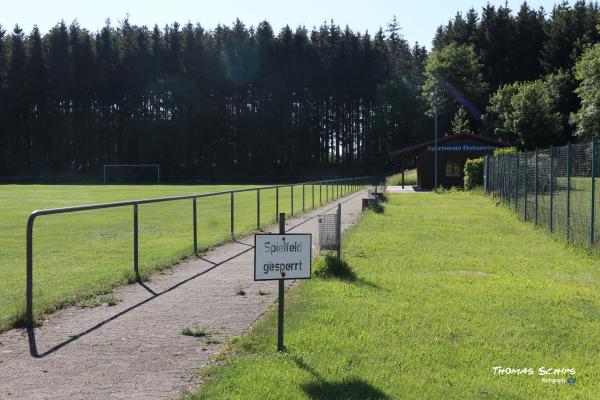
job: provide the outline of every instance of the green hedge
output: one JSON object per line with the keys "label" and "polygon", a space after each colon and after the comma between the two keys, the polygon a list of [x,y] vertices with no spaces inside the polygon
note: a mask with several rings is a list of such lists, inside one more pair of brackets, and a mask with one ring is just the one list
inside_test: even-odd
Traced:
{"label": "green hedge", "polygon": [[475,159],[470,159],[466,161],[464,169],[464,190],[470,190],[476,187],[483,185],[483,180],[484,158],[482,157]]}

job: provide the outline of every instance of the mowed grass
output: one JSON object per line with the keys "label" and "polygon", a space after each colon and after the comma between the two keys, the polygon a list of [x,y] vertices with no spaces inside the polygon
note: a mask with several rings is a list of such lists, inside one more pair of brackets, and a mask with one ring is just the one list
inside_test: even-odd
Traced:
{"label": "mowed grass", "polygon": [[[343,255],[356,276],[345,272],[345,279],[311,279],[286,293],[285,338],[286,354],[276,353],[277,322],[276,310],[272,310],[246,335],[233,341],[232,348],[204,373],[203,386],[190,399],[595,399],[600,389],[600,263],[581,249],[570,248],[543,230],[518,220],[511,211],[478,194],[452,192],[444,194],[427,193],[391,195],[384,214],[367,213],[344,237]],[[575,384],[544,383],[538,369],[575,368]],[[533,368],[533,375],[494,375],[493,367]],[[570,378],[561,374],[545,378]]]}
{"label": "mowed grass", "polygon": [[[113,287],[136,280],[133,269],[133,207],[125,207],[39,217],[34,227],[34,310],[38,316],[65,305],[73,304],[94,294],[107,294]],[[39,209],[221,191],[250,186],[205,185],[191,186],[171,186],[33,185],[0,185],[0,332],[14,326],[23,318],[25,309],[25,238],[27,218],[32,211]],[[139,205],[139,240],[140,274],[143,278],[193,254],[193,233],[192,200]],[[226,195],[197,199],[198,237],[199,248],[205,249],[230,239],[230,196]],[[256,191],[235,194],[235,234],[240,235],[257,229]],[[261,227],[275,222],[275,189],[262,189],[261,194]],[[279,211],[291,214],[292,194],[290,188],[280,188],[279,193]],[[302,213],[302,186],[294,186],[294,214]],[[304,192],[306,209],[312,207],[312,185],[307,185]],[[328,197],[324,184],[321,189],[323,204],[333,193],[333,186]],[[319,185],[315,189],[315,206],[319,207]]]}

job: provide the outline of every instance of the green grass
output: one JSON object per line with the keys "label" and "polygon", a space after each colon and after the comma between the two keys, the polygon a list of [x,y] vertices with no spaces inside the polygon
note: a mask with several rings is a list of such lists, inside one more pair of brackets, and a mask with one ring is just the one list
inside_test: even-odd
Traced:
{"label": "green grass", "polygon": [[[39,217],[34,228],[34,306],[37,317],[62,306],[78,304],[93,295],[110,293],[113,287],[134,281],[133,264],[133,207],[127,207]],[[0,185],[0,333],[23,320],[25,305],[25,236],[27,219],[32,210],[77,205],[222,191],[241,187],[222,185],[182,186],[22,185]],[[139,205],[139,241],[140,275],[144,278],[193,254],[192,200]],[[229,210],[230,200],[229,195],[197,199],[199,248],[205,249],[230,239]],[[256,230],[256,191],[235,194],[235,234],[239,235]],[[275,189],[261,190],[261,226],[267,226],[275,221]],[[291,192],[288,187],[279,190],[279,211],[291,214]],[[302,210],[302,186],[295,186],[294,191],[294,214],[300,214]],[[306,186],[304,194],[306,209],[312,207],[312,186]],[[315,206],[319,206],[319,187],[315,186]],[[325,204],[325,185],[321,196]]]}
{"label": "green grass", "polygon": [[[406,170],[404,179],[405,185],[412,186],[417,185],[417,172],[415,168],[410,170]],[[398,186],[402,184],[402,175],[403,174],[400,173],[387,177],[387,185],[392,186]]]}
{"label": "green grass", "polygon": [[[567,246],[543,230],[517,220],[512,212],[503,207],[496,207],[493,200],[474,193],[448,192],[440,193],[391,195],[384,214],[367,213],[344,237],[343,255],[347,265],[323,265],[323,260],[317,262],[321,277],[304,282],[286,294],[285,342],[287,354],[276,353],[277,322],[275,309],[233,344],[229,353],[205,372],[202,389],[188,399],[596,399],[600,386],[600,264],[583,250]],[[538,368],[575,368],[575,385],[543,383]],[[498,367],[533,368],[534,375],[494,375],[493,368]]]}

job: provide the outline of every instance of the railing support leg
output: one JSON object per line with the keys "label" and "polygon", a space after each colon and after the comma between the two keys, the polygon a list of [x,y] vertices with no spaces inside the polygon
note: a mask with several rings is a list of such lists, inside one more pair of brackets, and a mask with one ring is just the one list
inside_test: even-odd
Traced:
{"label": "railing support leg", "polygon": [[230,228],[231,240],[233,241],[235,236],[234,233],[234,192],[230,192]]}
{"label": "railing support leg", "polygon": [[197,199],[193,197],[193,235],[194,253],[196,257],[198,257],[198,253],[197,232]]}
{"label": "railing support leg", "polygon": [[260,230],[260,189],[257,189],[257,229]]}
{"label": "railing support leg", "polygon": [[134,225],[133,229],[134,243],[134,270],[136,277],[136,279],[139,283],[140,279],[139,271],[138,244],[138,205],[134,203],[133,207],[134,211]]}

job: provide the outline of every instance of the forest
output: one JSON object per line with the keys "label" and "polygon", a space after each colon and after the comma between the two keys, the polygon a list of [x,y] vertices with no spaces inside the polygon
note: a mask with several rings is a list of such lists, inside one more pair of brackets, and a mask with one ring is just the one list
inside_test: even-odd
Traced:
{"label": "forest", "polygon": [[489,4],[482,9],[459,12],[437,30],[430,51],[418,43],[412,44],[401,33],[402,14],[394,17],[376,32],[358,32],[330,21],[312,29],[284,27],[276,33],[267,21],[250,28],[240,20],[210,29],[191,23],[149,27],[132,25],[127,18],[92,32],[74,22],[61,21],[44,34],[36,27],[26,34],[18,25],[11,30],[0,27],[0,180],[15,181],[99,179],[104,164],[160,163],[163,174],[177,180],[204,177],[329,177],[389,171],[388,150],[433,138],[433,112],[438,109],[440,135],[466,131],[495,136],[521,148],[561,144],[568,140],[583,140],[596,135],[600,126],[600,8],[593,2],[558,3],[552,10],[532,9],[524,2],[518,10]]}

